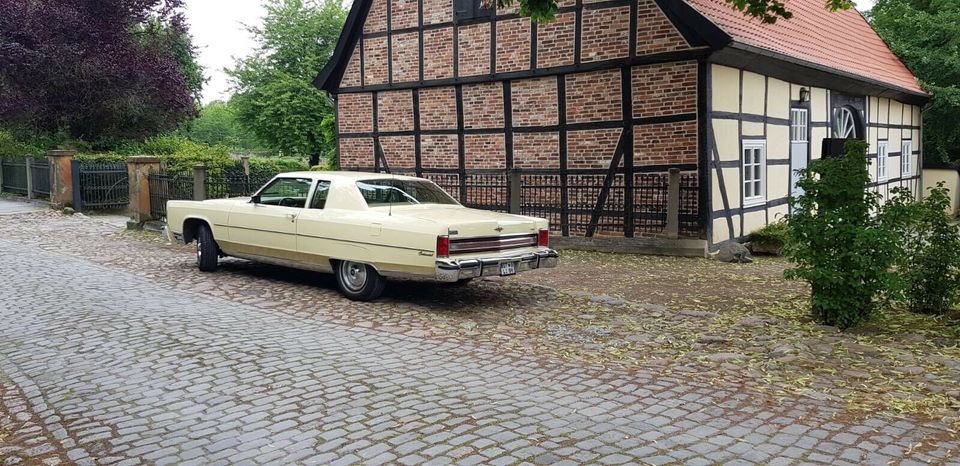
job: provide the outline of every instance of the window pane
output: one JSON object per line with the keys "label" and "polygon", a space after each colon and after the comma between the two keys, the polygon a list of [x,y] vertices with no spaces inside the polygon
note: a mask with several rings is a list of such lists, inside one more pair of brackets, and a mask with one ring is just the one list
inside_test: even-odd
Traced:
{"label": "window pane", "polygon": [[329,193],[330,183],[329,181],[319,181],[317,186],[313,197],[311,203],[310,208],[319,209],[323,209]]}
{"label": "window pane", "polygon": [[754,196],[758,196],[762,195],[761,188],[761,183],[759,180],[754,182]]}

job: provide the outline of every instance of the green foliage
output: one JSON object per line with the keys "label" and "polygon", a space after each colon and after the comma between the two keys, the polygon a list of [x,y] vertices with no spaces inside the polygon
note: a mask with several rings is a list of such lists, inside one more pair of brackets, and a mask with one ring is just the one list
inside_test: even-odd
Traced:
{"label": "green foliage", "polygon": [[813,161],[802,173],[798,186],[804,190],[804,194],[791,200],[793,211],[787,218],[788,240],[783,250],[784,254],[795,263],[795,267],[786,271],[787,278],[801,279],[810,283],[812,289],[811,304],[812,315],[817,321],[845,329],[863,322],[873,315],[877,307],[877,300],[894,277],[890,271],[900,246],[896,234],[871,213],[879,209],[879,195],[866,189],[870,179],[867,167],[867,144],[862,141],[851,141],[846,143],[846,155]]}
{"label": "green foliage", "polygon": [[204,106],[200,111],[199,117],[189,122],[177,132],[193,141],[210,145],[222,145],[236,151],[247,152],[261,149],[261,145],[252,134],[243,127],[238,120],[236,107],[229,102],[215,101]]}
{"label": "green foliage", "polygon": [[752,252],[762,252],[774,254],[779,254],[787,241],[789,236],[789,229],[786,222],[781,221],[779,222],[771,223],[758,230],[753,232],[748,235],[748,242],[750,243]]}
{"label": "green foliage", "polygon": [[902,246],[897,262],[901,288],[897,290],[913,312],[939,314],[947,313],[960,299],[960,230],[952,221],[946,212],[950,204],[949,192],[941,182],[922,200],[917,200],[912,191],[905,188],[895,188],[892,199],[885,204],[880,216],[888,226],[899,234]]}
{"label": "green foliage", "polygon": [[0,158],[11,159],[19,159],[28,156],[41,156],[44,152],[41,148],[25,143],[17,139],[10,131],[4,130],[0,130]]}
{"label": "green foliage", "polygon": [[869,14],[872,25],[891,48],[919,79],[923,87],[935,95],[924,113],[923,149],[925,158],[943,163],[960,163],[960,107],[960,3],[955,0],[879,0]]}
{"label": "green foliage", "polygon": [[[788,0],[725,0],[731,7],[740,11],[749,16],[760,19],[763,23],[772,24],[779,19],[790,19],[793,15],[788,8]],[[528,16],[535,22],[541,23],[552,22],[559,10],[557,0],[517,0],[520,6],[519,12],[521,16]],[[825,7],[831,11],[845,10],[855,7],[853,0],[825,0]],[[496,0],[497,5],[502,8],[510,5],[516,0]]]}
{"label": "green foliage", "polygon": [[339,1],[327,0],[321,3],[305,0],[270,0],[266,5],[267,13],[262,26],[249,29],[258,43],[258,49],[250,56],[238,61],[233,69],[227,70],[233,81],[235,93],[230,105],[235,105],[238,121],[271,148],[289,155],[309,155],[315,164],[334,147],[332,140],[324,135],[324,121],[333,117],[334,111],[326,95],[311,84],[316,75],[331,57],[346,17],[346,12]]}

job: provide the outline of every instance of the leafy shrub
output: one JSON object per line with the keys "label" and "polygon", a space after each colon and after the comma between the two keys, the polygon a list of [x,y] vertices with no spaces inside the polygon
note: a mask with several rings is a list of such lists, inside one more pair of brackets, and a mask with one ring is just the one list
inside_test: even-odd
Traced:
{"label": "leafy shrub", "polygon": [[4,130],[0,130],[0,158],[11,159],[19,159],[28,156],[40,156],[45,153],[41,148],[25,143],[17,139],[10,131]]}
{"label": "leafy shrub", "polygon": [[75,157],[75,159],[83,163],[123,163],[126,161],[127,155],[114,152],[100,152],[98,153],[78,153]]}
{"label": "leafy shrub", "polygon": [[960,230],[953,224],[946,211],[950,203],[949,192],[941,182],[922,200],[917,200],[912,191],[905,188],[895,188],[893,197],[882,209],[881,216],[888,226],[900,235],[902,247],[897,263],[901,286],[898,290],[910,309],[915,312],[935,314],[947,313],[960,299]]}
{"label": "leafy shrub", "polygon": [[867,144],[862,141],[848,141],[845,147],[845,155],[813,161],[802,173],[798,184],[805,194],[791,200],[794,212],[787,217],[788,240],[782,252],[797,265],[784,273],[787,278],[801,279],[810,283],[812,289],[811,304],[812,316],[819,322],[845,329],[863,322],[871,317],[877,308],[877,300],[893,278],[891,269],[900,246],[896,233],[882,224],[878,217],[871,214],[879,209],[879,195],[865,190],[870,180],[867,168]]}
{"label": "leafy shrub", "polygon": [[780,254],[789,234],[789,230],[786,221],[778,221],[780,222],[771,223],[758,230],[753,232],[748,235],[748,241],[752,252],[757,253]]}

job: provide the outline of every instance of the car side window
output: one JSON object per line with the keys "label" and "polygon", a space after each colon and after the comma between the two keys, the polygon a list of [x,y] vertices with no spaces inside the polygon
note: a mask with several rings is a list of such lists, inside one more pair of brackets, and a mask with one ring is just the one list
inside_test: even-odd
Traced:
{"label": "car side window", "polygon": [[312,181],[313,180],[301,178],[278,178],[263,189],[260,193],[260,204],[290,207],[305,207],[307,198]]}
{"label": "car side window", "polygon": [[328,181],[320,180],[317,184],[310,206],[311,209],[324,209],[326,201],[328,196],[331,183]]}

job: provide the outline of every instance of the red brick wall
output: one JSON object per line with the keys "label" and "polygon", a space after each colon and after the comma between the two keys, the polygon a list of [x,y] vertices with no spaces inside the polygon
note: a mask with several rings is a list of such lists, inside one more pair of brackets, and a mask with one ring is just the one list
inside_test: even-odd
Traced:
{"label": "red brick wall", "polygon": [[377,117],[379,131],[405,131],[414,129],[413,118],[412,91],[408,90],[401,90],[397,91],[379,92],[378,97]]}
{"label": "red brick wall", "polygon": [[574,63],[575,28],[576,22],[576,15],[572,12],[557,15],[552,23],[538,25],[537,38],[537,68],[571,65]]}
{"label": "red brick wall", "polygon": [[338,95],[337,102],[338,125],[340,133],[348,133],[369,132],[373,132],[372,93],[351,93]]}
{"label": "red brick wall", "polygon": [[399,29],[415,27],[418,25],[418,0],[391,0],[391,29]]}
{"label": "red brick wall", "polygon": [[458,32],[459,48],[459,57],[458,70],[460,76],[470,76],[486,74],[490,74],[490,26],[489,22],[460,27]]}
{"label": "red brick wall", "polygon": [[371,33],[383,31],[387,30],[386,11],[386,2],[389,0],[373,0],[373,1],[364,24],[364,33]]}
{"label": "red brick wall", "polygon": [[697,121],[639,126],[634,128],[634,160],[636,166],[659,164],[680,164],[697,163]]}
{"label": "red brick wall", "polygon": [[632,74],[633,113],[635,117],[649,117],[693,113],[697,112],[697,74],[698,66],[696,62],[689,61],[633,67]]}
{"label": "red brick wall", "polygon": [[458,168],[458,137],[455,135],[421,135],[421,163],[424,168]]}
{"label": "red brick wall", "polygon": [[415,168],[415,143],[414,136],[380,136],[380,143],[388,165],[391,169],[404,168]]}
{"label": "red brick wall", "polygon": [[373,138],[341,138],[339,141],[339,164],[341,168],[369,167],[374,165]]}
{"label": "red brick wall", "polygon": [[499,82],[467,85],[462,86],[462,92],[464,119],[464,127],[468,129],[479,128],[495,128],[504,126],[503,85]]}
{"label": "red brick wall", "polygon": [[441,28],[443,29],[428,30],[423,32],[424,40],[424,80],[453,78],[453,37],[452,28]]}
{"label": "red brick wall", "polygon": [[531,21],[527,18],[510,19],[497,21],[496,40],[496,72],[500,73],[530,69],[531,40]]}
{"label": "red brick wall", "polygon": [[521,168],[559,168],[559,132],[547,132],[545,133],[514,133],[513,138],[513,153],[514,167]]}
{"label": "red brick wall", "polygon": [[607,8],[583,11],[582,20],[581,45],[581,61],[588,62],[607,60],[628,57],[629,51],[630,7]]}
{"label": "red brick wall", "polygon": [[464,136],[465,167],[469,169],[492,168],[505,168],[506,164],[504,134],[496,134],[490,135],[486,134],[476,135],[469,134]]}
{"label": "red brick wall", "polygon": [[419,90],[419,104],[421,129],[457,129],[456,92],[454,87],[438,87],[436,88],[424,88]]}
{"label": "red brick wall", "polygon": [[512,117],[514,126],[541,126],[558,124],[558,110],[556,77],[550,77],[520,80],[512,82]]}
{"label": "red brick wall", "polygon": [[621,74],[619,69],[610,69],[591,72],[566,75],[566,110],[568,123],[576,123],[620,120],[622,116]]}
{"label": "red brick wall", "polygon": [[451,0],[423,0],[423,20],[425,25],[449,22],[452,21],[453,1]]}
{"label": "red brick wall", "polygon": [[608,168],[620,136],[621,128],[573,131],[568,132],[567,162],[569,168],[575,169],[580,168]]}
{"label": "red brick wall", "polygon": [[638,55],[659,53],[686,49],[690,47],[669,20],[659,8],[654,0],[638,0],[637,43],[636,50]]}
{"label": "red brick wall", "polygon": [[415,32],[400,34],[392,36],[393,74],[393,82],[406,82],[419,80],[419,35]]}
{"label": "red brick wall", "polygon": [[374,38],[368,38],[363,41],[364,53],[364,85],[370,85],[383,84],[387,83],[388,77],[388,68],[387,41],[386,37],[378,37]]}
{"label": "red brick wall", "polygon": [[345,69],[343,77],[341,80],[340,87],[353,87],[361,85],[361,71],[360,66],[361,62],[360,57],[360,50],[358,46],[352,54]]}

